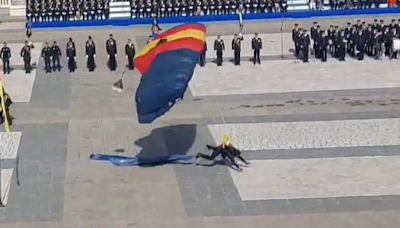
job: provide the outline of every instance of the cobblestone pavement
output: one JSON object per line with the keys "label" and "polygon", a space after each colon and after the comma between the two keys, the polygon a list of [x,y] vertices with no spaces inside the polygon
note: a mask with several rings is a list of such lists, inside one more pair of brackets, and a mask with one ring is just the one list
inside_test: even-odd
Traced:
{"label": "cobblestone pavement", "polygon": [[[43,61],[38,57],[36,70],[29,76],[20,73],[20,63],[16,62],[13,73],[6,78],[6,86],[16,98],[11,110],[15,118],[13,129],[19,137],[10,141],[2,132],[2,156],[2,180],[10,184],[7,206],[0,209],[0,228],[32,227],[133,228],[193,228],[277,227],[281,228],[300,227],[355,227],[359,228],[400,227],[400,192],[398,170],[400,166],[400,115],[399,60],[374,61],[368,57],[363,63],[350,58],[342,64],[331,58],[325,64],[313,59],[307,64],[296,62],[291,56],[290,34],[283,33],[283,53],[281,47],[280,22],[265,23],[268,28],[260,22],[248,22],[246,26],[246,42],[250,40],[252,33],[258,29],[266,43],[262,64],[255,66],[250,62],[251,52],[248,44],[244,44],[241,67],[234,66],[230,61],[231,53],[227,49],[223,67],[216,67],[210,49],[205,69],[197,67],[185,98],[169,112],[152,124],[144,125],[138,124],[133,96],[140,79],[137,71],[126,72],[124,79],[124,92],[118,94],[110,89],[125,69],[126,58],[122,55],[124,43],[131,36],[139,49],[146,43],[148,27],[77,30],[34,31],[33,40],[38,44],[56,39],[63,51],[69,35],[74,38],[78,49],[78,71],[72,74],[67,72],[65,57],[62,71],[46,75],[43,71]],[[239,174],[223,162],[211,163],[202,160],[199,165],[167,165],[155,167],[116,167],[106,163],[90,161],[88,157],[92,153],[152,156],[171,153],[192,154],[205,151],[205,144],[219,143],[224,132],[233,135],[233,142],[251,163]],[[105,42],[109,33],[113,33],[117,40],[119,51],[117,72],[110,73],[106,66]],[[90,32],[97,45],[96,70],[90,73],[85,69],[84,42]],[[226,42],[230,42],[230,34],[236,32],[237,24],[209,24],[209,43],[223,27]],[[15,49],[22,45],[23,40],[13,39]],[[333,19],[330,21],[343,23],[347,21]],[[306,27],[313,21],[303,21]],[[8,36],[2,32],[0,38]]]}

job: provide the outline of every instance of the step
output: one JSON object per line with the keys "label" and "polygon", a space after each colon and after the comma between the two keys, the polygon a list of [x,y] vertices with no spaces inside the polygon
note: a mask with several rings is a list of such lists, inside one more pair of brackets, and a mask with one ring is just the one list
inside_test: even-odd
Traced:
{"label": "step", "polygon": [[126,12],[126,11],[130,12],[131,10],[131,8],[129,7],[115,7],[117,8],[112,8],[108,9],[110,10],[110,13],[117,12]]}
{"label": "step", "polygon": [[130,3],[129,1],[125,1],[123,2],[110,2],[109,5],[110,8],[115,6],[118,7],[125,6],[129,6],[130,8]]}
{"label": "step", "polygon": [[288,7],[288,11],[296,11],[303,10],[307,10],[309,9],[308,5],[289,5]]}
{"label": "step", "polygon": [[131,17],[131,13],[129,12],[125,13],[110,13],[110,16],[108,17],[113,18],[129,18]]}

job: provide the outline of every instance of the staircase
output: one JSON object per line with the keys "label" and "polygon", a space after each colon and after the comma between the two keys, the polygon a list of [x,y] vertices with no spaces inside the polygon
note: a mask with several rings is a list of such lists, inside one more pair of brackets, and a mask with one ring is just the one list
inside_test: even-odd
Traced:
{"label": "staircase", "polygon": [[289,0],[287,1],[288,7],[288,11],[293,11],[304,10],[308,10],[309,8],[308,4],[308,0]]}
{"label": "staircase", "polygon": [[130,2],[128,1],[113,1],[109,3],[110,16],[109,14],[110,19],[127,18],[131,18],[131,11]]}

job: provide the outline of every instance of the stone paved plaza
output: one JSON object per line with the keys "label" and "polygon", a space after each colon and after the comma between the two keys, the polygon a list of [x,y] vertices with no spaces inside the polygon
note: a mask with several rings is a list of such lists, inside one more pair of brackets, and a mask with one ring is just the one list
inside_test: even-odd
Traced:
{"label": "stone paved plaza", "polygon": [[[23,30],[1,27],[0,38],[9,42],[13,50],[12,73],[5,76],[5,87],[15,102],[10,110],[15,117],[12,135],[1,132],[1,196],[8,204],[0,210],[0,228],[40,228],[233,228],[246,226],[250,228],[308,228],[312,227],[333,228],[354,227],[358,228],[399,227],[400,223],[400,82],[400,60],[388,60],[376,61],[369,58],[362,62],[349,58],[343,63],[331,58],[325,64],[311,58],[310,63],[304,64],[293,58],[289,31],[292,21],[287,21],[281,37],[279,20],[271,23],[253,22],[246,23],[241,66],[233,66],[230,41],[237,28],[237,23],[208,24],[208,51],[206,68],[197,67],[184,99],[169,112],[151,124],[138,124],[133,96],[140,79],[138,71],[125,71],[123,93],[111,91],[111,86],[125,70],[126,61],[123,50],[127,38],[132,38],[139,49],[144,46],[149,31],[148,27],[43,30],[34,32],[35,54],[33,58],[35,69],[29,76],[24,74],[18,54],[23,42]],[[168,165],[153,167],[117,167],[108,163],[89,161],[90,153],[151,156],[171,154],[193,154],[206,151],[205,145],[220,143],[225,132],[232,134],[233,142],[252,164],[239,173],[221,162],[200,161],[200,165]],[[57,40],[65,55],[65,44],[69,36],[74,38],[78,51],[78,71],[72,74],[68,73],[64,56],[61,71],[46,75],[43,70],[44,64],[38,55],[42,42]],[[112,73],[106,67],[105,42],[109,33],[113,33],[118,43],[118,69]],[[84,42],[90,33],[97,45],[96,71],[88,73],[85,67]],[[261,65],[252,65],[249,43],[254,31],[259,31],[264,42]],[[221,30],[227,48],[223,67],[216,67],[212,45],[215,37]],[[323,22],[325,26],[332,21],[344,24],[346,20],[331,19]],[[304,26],[308,28],[313,21],[303,21]],[[15,34],[16,40],[6,32]]]}

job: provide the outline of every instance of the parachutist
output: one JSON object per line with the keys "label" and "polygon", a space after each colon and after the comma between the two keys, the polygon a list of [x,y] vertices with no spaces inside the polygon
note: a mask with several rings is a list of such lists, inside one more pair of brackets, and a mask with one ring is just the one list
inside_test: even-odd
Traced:
{"label": "parachutist", "polygon": [[200,158],[200,157],[205,159],[208,160],[215,160],[215,158],[219,155],[221,155],[223,159],[228,158],[237,169],[241,171],[242,169],[235,161],[235,157],[237,158],[247,165],[251,164],[241,156],[241,151],[235,148],[230,142],[230,136],[228,135],[224,135],[224,141],[221,145],[214,147],[216,146],[207,145],[208,150],[212,150],[212,154],[210,155],[199,153],[196,155],[196,159]]}

